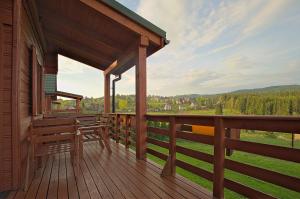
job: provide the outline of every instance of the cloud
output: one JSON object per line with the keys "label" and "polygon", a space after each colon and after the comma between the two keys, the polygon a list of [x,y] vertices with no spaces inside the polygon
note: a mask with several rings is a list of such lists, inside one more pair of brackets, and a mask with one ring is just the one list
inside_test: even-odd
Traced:
{"label": "cloud", "polygon": [[81,63],[69,58],[65,57],[61,55],[59,55],[58,60],[59,70],[59,74],[84,74],[84,71],[91,66],[84,65],[86,64]]}
{"label": "cloud", "polygon": [[277,20],[281,13],[280,11],[284,10],[287,5],[291,3],[291,1],[289,0],[267,0],[258,12],[249,22],[245,27],[242,32],[244,36],[246,36],[250,34],[254,34],[261,29],[265,29],[266,28],[272,24]]}

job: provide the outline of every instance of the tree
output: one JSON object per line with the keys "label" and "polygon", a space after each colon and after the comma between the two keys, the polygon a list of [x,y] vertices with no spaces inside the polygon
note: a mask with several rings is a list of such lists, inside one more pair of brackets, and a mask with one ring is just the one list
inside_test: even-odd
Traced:
{"label": "tree", "polygon": [[289,102],[288,111],[289,115],[293,115],[294,110],[293,106],[293,102],[290,98]]}
{"label": "tree", "polygon": [[216,115],[223,115],[223,104],[220,102],[219,101],[216,105],[215,112]]}

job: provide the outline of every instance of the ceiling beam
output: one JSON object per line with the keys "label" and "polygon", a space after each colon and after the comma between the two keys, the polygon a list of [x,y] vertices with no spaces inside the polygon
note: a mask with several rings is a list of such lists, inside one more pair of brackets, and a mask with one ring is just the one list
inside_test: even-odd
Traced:
{"label": "ceiling beam", "polygon": [[130,68],[135,64],[135,59],[137,55],[137,50],[139,46],[143,46],[147,47],[149,45],[149,41],[147,37],[143,36],[141,36],[139,40],[135,42],[125,51],[124,55],[120,57],[108,66],[106,70],[104,72],[105,75],[110,74],[116,74],[114,75],[120,74],[126,71]]}
{"label": "ceiling beam", "polygon": [[81,41],[83,41],[81,43],[89,44],[89,46],[93,46],[99,53],[108,56],[112,56],[116,57],[120,54],[122,53],[122,49],[119,49],[106,44],[96,37],[91,36],[88,32],[90,31],[83,31],[75,27],[70,26],[69,22],[68,25],[64,25],[67,24],[61,21],[53,21],[48,19],[44,19],[43,22],[48,25],[44,28],[50,30],[53,32],[61,32],[68,33],[68,37],[77,38]]}
{"label": "ceiling beam", "polygon": [[125,66],[130,60],[134,59],[136,55],[136,52],[137,44],[135,43],[127,49],[121,57],[120,57],[110,64],[104,72],[105,75],[109,74],[113,74],[117,75],[116,71],[120,69],[120,68]]}
{"label": "ceiling beam", "polygon": [[57,50],[56,48],[57,53],[58,53],[70,58],[83,63],[94,67],[101,70],[105,70],[105,64],[101,65],[102,60],[99,60],[99,57],[96,55],[92,53],[89,53],[85,51],[80,50],[80,49],[77,43],[69,45],[63,47],[64,43],[61,42],[59,38],[58,40],[55,36],[47,36],[50,38],[50,42],[60,47]]}
{"label": "ceiling beam", "polygon": [[62,50],[64,49],[58,49],[57,53],[64,56],[69,58],[80,62],[88,65],[97,69],[99,69],[103,71],[105,70],[105,67],[103,66],[101,66],[97,63],[88,59],[87,58],[80,55],[74,54],[73,52]]}
{"label": "ceiling beam", "polygon": [[89,56],[87,57],[93,57],[93,59],[94,61],[99,63],[99,64],[104,62],[105,63],[111,63],[111,60],[114,60],[114,57],[107,57],[100,53],[97,53],[97,50],[84,45],[85,44],[79,43],[80,42],[72,39],[67,38],[63,35],[59,35],[54,33],[49,30],[46,31],[46,35],[49,39],[49,42],[52,42],[62,49],[68,49],[81,54],[84,55],[88,54]]}
{"label": "ceiling beam", "polygon": [[83,3],[99,12],[115,21],[120,24],[137,33],[140,35],[143,35],[149,38],[150,41],[158,46],[164,47],[163,46],[164,44],[162,43],[163,41],[161,37],[152,32],[128,18],[120,13],[116,12],[116,11],[105,4],[97,1],[95,0],[79,0]]}

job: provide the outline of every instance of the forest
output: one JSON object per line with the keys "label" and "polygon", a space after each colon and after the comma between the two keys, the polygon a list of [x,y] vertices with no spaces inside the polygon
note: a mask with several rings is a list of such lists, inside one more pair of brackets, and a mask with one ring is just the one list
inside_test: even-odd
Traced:
{"label": "forest", "polygon": [[[240,90],[227,93],[208,95],[193,94],[189,95],[171,96],[167,97],[163,96],[151,95],[147,97],[147,112],[175,113],[210,114],[219,114],[266,115],[300,115],[300,85],[290,85],[288,86],[276,86],[257,89]],[[135,95],[122,95],[116,94],[116,112],[135,112]],[[82,113],[92,113],[103,112],[104,101],[103,97],[99,98],[91,98],[85,97],[81,102]],[[59,108],[73,107],[75,106],[75,102],[71,100],[64,100],[60,99],[61,104]]]}

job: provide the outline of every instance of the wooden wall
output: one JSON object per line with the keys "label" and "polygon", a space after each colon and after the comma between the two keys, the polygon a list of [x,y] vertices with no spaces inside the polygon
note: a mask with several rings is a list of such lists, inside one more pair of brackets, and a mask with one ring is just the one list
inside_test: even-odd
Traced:
{"label": "wooden wall", "polygon": [[[34,114],[36,117],[36,113],[33,113],[33,103],[37,103],[36,99],[32,97],[38,95],[32,90],[38,88],[38,85],[33,86],[33,77],[37,78],[37,74],[32,74],[34,66],[37,67],[41,67],[43,64],[43,56],[41,48],[36,35],[34,34],[32,24],[30,20],[29,16],[25,9],[25,5],[21,6],[20,31],[20,50],[18,55],[20,59],[18,68],[20,72],[19,77],[19,89],[20,93],[19,100],[19,112],[20,128],[19,126],[20,150],[19,158],[20,164],[20,185],[22,185],[25,178],[27,157],[28,149],[28,145],[27,138],[29,134],[29,128],[32,117]],[[40,71],[35,69],[34,72]],[[40,83],[39,81],[35,81],[36,83]],[[34,63],[37,61],[39,63]]]}
{"label": "wooden wall", "polygon": [[6,190],[10,189],[12,186],[12,105],[11,101],[12,97],[12,29],[12,4],[11,0],[1,0],[0,3],[0,180],[0,192]]}

